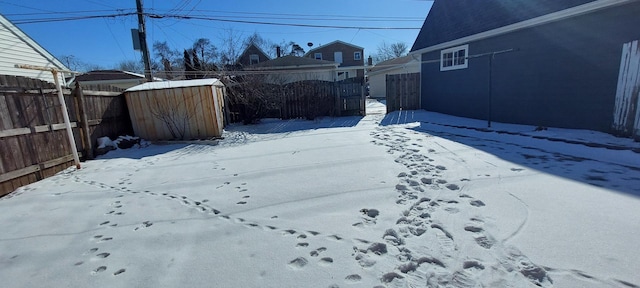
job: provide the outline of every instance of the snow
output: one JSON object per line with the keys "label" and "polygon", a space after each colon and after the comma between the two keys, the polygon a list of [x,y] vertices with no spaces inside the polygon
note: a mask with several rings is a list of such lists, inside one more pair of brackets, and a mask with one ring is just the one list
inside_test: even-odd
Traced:
{"label": "snow", "polygon": [[116,149],[117,149],[117,144],[112,141],[109,137],[101,137],[97,139],[98,147],[96,148],[101,149],[108,147],[112,147]]}
{"label": "snow", "polygon": [[[86,163],[81,170],[69,169],[53,177],[22,187],[0,200],[0,276],[5,287],[482,287],[635,287],[640,285],[640,212],[640,154],[633,151],[638,143],[596,132],[549,128],[545,131],[534,131],[535,127],[495,123],[490,131],[481,131],[485,122],[420,111],[403,111],[384,116],[376,113],[365,117],[326,118],[314,121],[268,119],[257,125],[230,125],[217,146],[185,144],[151,145],[143,148],[117,149]],[[603,148],[530,137],[543,136],[603,145]],[[626,149],[610,150],[607,145]],[[368,106],[382,108],[372,101]]]}
{"label": "snow", "polygon": [[168,81],[148,82],[129,88],[124,92],[141,91],[148,90],[167,89],[174,88],[193,87],[202,86],[223,85],[218,79],[212,78],[210,79],[181,80],[177,81]]}

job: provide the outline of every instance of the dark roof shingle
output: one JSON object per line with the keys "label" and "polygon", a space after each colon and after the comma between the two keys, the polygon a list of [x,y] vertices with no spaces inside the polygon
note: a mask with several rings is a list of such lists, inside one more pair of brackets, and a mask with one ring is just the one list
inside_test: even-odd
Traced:
{"label": "dark roof shingle", "polygon": [[436,0],[433,5],[411,50],[413,51],[472,35],[534,18],[591,2],[596,0]]}

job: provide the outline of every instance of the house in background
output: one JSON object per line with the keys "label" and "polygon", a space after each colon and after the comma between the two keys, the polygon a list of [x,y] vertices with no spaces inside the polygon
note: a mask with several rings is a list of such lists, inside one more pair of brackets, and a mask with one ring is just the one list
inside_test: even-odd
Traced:
{"label": "house in background", "polygon": [[640,124],[636,105],[625,104],[637,100],[638,79],[626,81],[640,71],[639,63],[628,60],[640,58],[632,49],[640,38],[640,2],[628,0],[607,1],[585,0],[548,0],[526,1],[496,0],[475,1],[453,0],[435,0],[411,51],[421,56],[421,103],[423,109],[459,116],[511,123],[595,130],[624,133],[623,128],[616,128],[616,119],[631,119]]}
{"label": "house in background", "polygon": [[339,66],[336,72],[336,81],[357,77],[360,78],[364,77],[364,48],[338,40],[328,44],[322,45],[309,50],[303,57],[319,60],[329,61],[337,63]]}
{"label": "house in background", "polygon": [[[51,71],[42,71],[17,68],[14,65],[21,64],[52,68],[59,70],[70,71],[67,67],[50,53],[42,47],[6,18],[0,14],[0,74],[5,75],[19,76],[37,79],[53,83],[54,79]],[[65,85],[65,76],[71,76],[60,73],[60,84]]]}
{"label": "house in background", "polygon": [[[144,75],[127,71],[113,70],[94,70],[76,76],[69,81],[70,86],[74,88],[75,82],[80,82],[83,89],[93,89],[96,87],[105,87],[109,86],[114,87],[119,90],[125,90],[131,87],[147,82]],[[154,77],[154,81],[163,81],[163,79],[157,78]]]}
{"label": "house in background", "polygon": [[[264,75],[266,83],[281,85],[299,81],[310,80],[314,80],[327,81],[331,82],[335,81],[336,71],[338,68],[338,63],[335,62],[288,55],[257,64],[246,68],[245,70],[254,72],[258,75]],[[261,70],[264,74],[260,74]]]}
{"label": "house in background", "polygon": [[271,59],[262,49],[255,45],[256,44],[250,43],[239,57],[236,63],[237,66],[245,68],[254,65],[267,61]]}
{"label": "house in background", "polygon": [[420,73],[420,59],[419,55],[413,54],[402,57],[395,58],[378,63],[374,66],[367,69],[367,74],[369,86],[369,96],[372,98],[386,98],[386,75],[392,75],[405,74]]}

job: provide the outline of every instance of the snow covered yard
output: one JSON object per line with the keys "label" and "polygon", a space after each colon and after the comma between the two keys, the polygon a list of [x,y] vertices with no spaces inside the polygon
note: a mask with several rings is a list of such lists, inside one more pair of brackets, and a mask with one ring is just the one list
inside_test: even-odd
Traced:
{"label": "snow covered yard", "polygon": [[232,126],[219,146],[193,145],[153,145],[146,148],[112,151],[98,160],[86,162],[81,170],[70,169],[54,177],[21,188],[0,200],[0,276],[7,287],[534,287],[639,287],[640,272],[640,154],[627,150],[620,151],[528,137],[541,135],[630,147],[638,144],[593,132],[553,129],[533,133],[533,127],[496,124],[497,128],[522,134],[501,134],[441,125],[482,125],[476,121],[411,110],[384,116],[329,118],[316,121],[270,121],[254,126]]}

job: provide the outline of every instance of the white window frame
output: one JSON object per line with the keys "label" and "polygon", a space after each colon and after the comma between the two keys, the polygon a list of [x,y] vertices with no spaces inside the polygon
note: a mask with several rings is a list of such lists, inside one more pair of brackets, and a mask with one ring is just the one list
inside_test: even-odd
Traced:
{"label": "white window frame", "polygon": [[362,60],[362,53],[360,51],[356,51],[355,53],[354,51],[354,60],[357,61]]}
{"label": "white window frame", "polygon": [[[453,70],[464,69],[468,68],[469,45],[468,44],[441,50],[440,67],[440,71],[448,71]],[[465,54],[461,57],[461,52]]]}
{"label": "white window frame", "polygon": [[[250,54],[249,59],[249,61],[250,65],[254,65],[259,63],[260,62],[260,58],[258,54]],[[255,64],[254,62],[255,59]]]}
{"label": "white window frame", "polygon": [[315,53],[314,56],[315,59],[319,60],[323,60],[322,55],[322,53]]}

